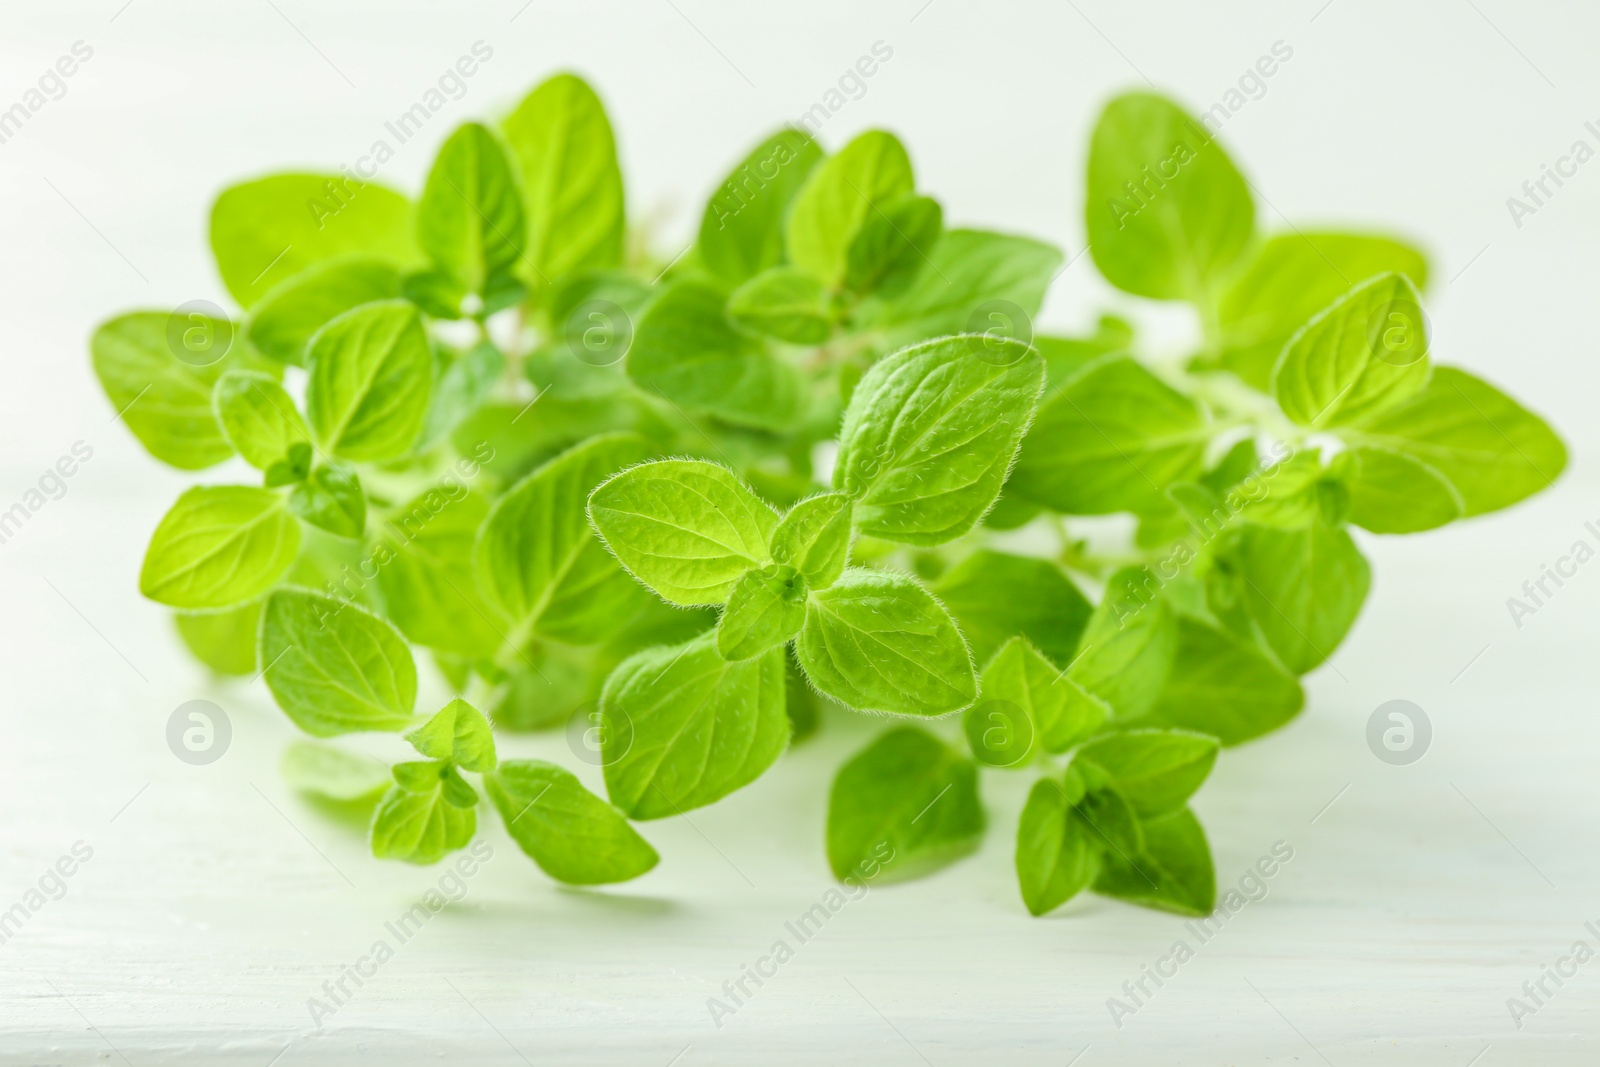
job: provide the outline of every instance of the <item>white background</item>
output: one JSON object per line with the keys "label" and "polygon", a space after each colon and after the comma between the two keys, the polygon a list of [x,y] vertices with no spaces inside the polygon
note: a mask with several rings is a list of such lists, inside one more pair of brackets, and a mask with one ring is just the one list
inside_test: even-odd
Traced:
{"label": "white background", "polygon": [[[1600,962],[1588,964],[1518,1031],[1505,1002],[1599,920],[1595,686],[1600,564],[1591,564],[1518,629],[1504,602],[1597,521],[1594,343],[1600,162],[1591,162],[1519,230],[1505,201],[1600,119],[1593,6],[1496,0],[1009,4],[960,0],[717,5],[703,1],[314,4],[308,1],[6,3],[0,47],[0,107],[8,106],[79,39],[95,56],[0,152],[0,511],[79,440],[95,455],[0,553],[0,910],[80,839],[95,855],[0,954],[0,1061],[22,1063],[605,1062],[628,1063],[1442,1064],[1590,1063],[1599,1055]],[[1559,489],[1512,511],[1407,539],[1362,538],[1374,561],[1374,591],[1349,641],[1309,682],[1309,708],[1292,727],[1224,756],[1197,801],[1225,888],[1281,839],[1295,854],[1269,888],[1118,1029],[1105,1002],[1186,934],[1179,919],[1086,896],[1043,921],[1023,912],[1009,859],[1023,776],[985,774],[993,830],[980,854],[927,881],[878,889],[844,909],[734,1017],[714,1027],[705,1004],[830,886],[821,846],[827,779],[873,724],[846,723],[787,757],[756,785],[692,816],[644,826],[664,861],[641,881],[597,893],[555,888],[485,819],[495,853],[462,902],[438,916],[318,1031],[305,1000],[361,953],[440,873],[372,861],[359,831],[326,821],[283,787],[274,767],[292,730],[260,686],[216,685],[182,655],[164,611],[137,596],[136,572],[149,531],[188,478],[155,464],[113,417],[90,372],[85,343],[96,322],[122,309],[226,299],[204,245],[209,200],[225,184],[269,170],[350,163],[478,39],[495,50],[468,90],[385,168],[382,181],[416,191],[436,145],[461,118],[499,114],[551,71],[576,68],[600,89],[618,130],[632,216],[659,216],[662,255],[683,247],[711,182],[767,129],[801,114],[880,39],[894,56],[820,133],[830,148],[872,124],[896,129],[952,222],[1021,230],[1081,250],[1081,175],[1089,123],[1107,95],[1150,81],[1200,110],[1281,39],[1294,54],[1221,134],[1260,192],[1263,224],[1352,224],[1394,229],[1431,250],[1434,357],[1484,374],[1554,421],[1574,451]],[[1055,283],[1042,325],[1082,330],[1110,303],[1176,345],[1191,325],[1183,315],[1108,294],[1084,256]],[[178,703],[213,698],[233,717],[234,745],[218,764],[190,768],[167,751],[163,727]],[[1413,699],[1433,718],[1433,749],[1413,767],[1382,765],[1365,747],[1366,717],[1390,698]],[[558,736],[508,747],[571,760]]]}

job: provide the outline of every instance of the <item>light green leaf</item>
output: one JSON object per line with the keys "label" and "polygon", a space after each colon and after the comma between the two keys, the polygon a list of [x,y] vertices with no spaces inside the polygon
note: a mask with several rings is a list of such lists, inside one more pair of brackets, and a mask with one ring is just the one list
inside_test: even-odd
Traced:
{"label": "light green leaf", "polygon": [[418,447],[425,448],[447,437],[488,399],[501,375],[505,364],[504,356],[492,342],[482,341],[459,355],[449,359],[435,381]]}
{"label": "light green leaf", "polygon": [[896,572],[851,568],[830,588],[812,593],[807,603],[805,623],[796,644],[796,654],[810,681],[824,694],[856,710],[931,717],[953,713],[969,706],[977,698],[977,681],[967,647],[949,614],[916,580]]}
{"label": "light green leaf", "polygon": [[812,275],[798,268],[780,266],[770,268],[741,285],[728,297],[727,316],[735,325],[751,333],[795,344],[814,345],[826,341],[832,329],[829,302],[821,283]]}
{"label": "light green leaf", "polygon": [[1197,403],[1162,382],[1130,357],[1113,355],[1094,362],[1044,401],[1022,448],[1007,491],[1060,512],[1079,515],[1132,511],[1143,514],[1166,509],[1165,488],[1174,482],[1191,479],[1200,472],[1205,447],[1214,431]]}
{"label": "light green leaf", "polygon": [[612,268],[621,262],[625,222],[623,185],[611,127],[601,101],[580,77],[561,73],[538,85],[501,125],[521,173],[527,228],[524,263],[530,283],[547,285],[576,270]]}
{"label": "light green leaf", "polygon": [[436,760],[447,760],[468,771],[487,772],[494,770],[497,763],[492,729],[482,713],[466,701],[458,698],[451,701],[425,723],[403,736],[422,754]]}
{"label": "light green leaf", "polygon": [[306,348],[311,337],[331,319],[362,304],[398,298],[401,294],[400,274],[391,263],[364,257],[344,257],[315,264],[273,286],[252,310],[248,327],[249,342],[264,354],[283,363],[301,366],[306,365]]}
{"label": "light green leaf", "polygon": [[1209,775],[1219,751],[1218,740],[1208,735],[1181,730],[1137,729],[1105,735],[1090,741],[1080,748],[1073,759],[1091,762],[1105,774],[1107,781],[1126,798],[1141,818],[1164,815],[1181,808]]}
{"label": "light green leaf", "polygon": [[[443,779],[438,777],[430,789],[423,791],[399,784],[390,787],[375,812],[370,832],[370,846],[376,858],[401,860],[420,865],[433,864],[450,852],[462,848],[472,840],[476,830],[475,808],[458,806],[447,799]],[[396,777],[400,778],[400,769],[409,765],[401,764],[395,768]]]}
{"label": "light green leaf", "polygon": [[813,591],[826,588],[836,582],[848,560],[852,528],[851,499],[844,493],[823,493],[802,500],[793,505],[775,529],[771,539],[771,556],[777,563],[791,565],[799,571]]}
{"label": "light green leaf", "polygon": [[1216,881],[1209,846],[1202,827],[1189,809],[1183,808],[1173,813],[1143,823],[1145,846],[1140,854],[1126,858],[1112,852],[1105,855],[1103,868],[1092,885],[1095,892],[1140,905],[1190,916],[1208,916],[1215,907]]}
{"label": "light green leaf", "polygon": [[361,607],[299,589],[279,589],[268,599],[261,629],[261,654],[267,683],[281,709],[305,732],[321,737],[363,730],[398,730],[411,724],[417,684],[415,666],[409,649],[394,628]]}
{"label": "light green leaf", "polygon": [[256,371],[232,370],[218,378],[212,395],[217,419],[230,443],[248,463],[262,471],[286,457],[292,444],[310,439],[305,425],[293,401],[274,377]]}
{"label": "light green leaf", "polygon": [[[161,312],[132,312],[107,321],[97,328],[90,343],[94,370],[114,409],[142,445],[156,458],[182,470],[200,470],[232,456],[233,449],[217,421],[212,402],[213,385],[226,370],[249,365],[236,339],[235,350],[217,362],[199,367],[178,359],[169,343],[170,314]],[[219,343],[223,331],[234,327],[201,317],[201,329],[213,329],[212,343]]]}
{"label": "light green leaf", "polygon": [[522,480],[495,503],[483,527],[473,556],[478,585],[490,603],[508,618],[512,629],[523,636],[536,630],[559,637],[568,629],[561,620],[630,601],[633,586],[595,536],[584,510],[590,492],[607,477],[648,457],[653,449],[642,439],[625,433],[598,436],[556,457]]}
{"label": "light green leaf", "polygon": [[1426,325],[1416,291],[1405,277],[1393,273],[1375,276],[1355,286],[1313,318],[1287,342],[1272,374],[1272,390],[1283,412],[1297,424],[1315,429],[1348,425],[1390,407],[1424,388],[1431,373]]}
{"label": "light green leaf", "polygon": [[226,608],[257,598],[271,588],[295,560],[300,547],[300,529],[278,494],[262,489],[240,486],[212,486],[187,489],[162,519],[151,539],[141,570],[140,591],[159,603],[186,609]]}
{"label": "light green leaf", "polygon": [[697,250],[702,266],[726,284],[735,286],[784,261],[784,219],[790,203],[824,154],[804,131],[786,126],[756,147],[727,177],[708,200],[700,227]]}
{"label": "light green leaf", "polygon": [[351,460],[383,461],[404,454],[418,437],[427,411],[433,362],[428,339],[415,308],[402,300],[366,304],[333,319],[311,339],[309,350],[309,376],[306,395],[308,423],[322,449]]}
{"label": "light green leaf", "polygon": [[552,763],[538,760],[509,760],[484,777],[485,787],[517,845],[549,876],[566,884],[589,885],[626,881],[646,873],[658,863],[658,854],[631,826],[619,810],[588,791],[573,774]]}
{"label": "light green leaf", "polygon": [[1268,391],[1274,364],[1286,341],[1311,317],[1337,299],[1355,283],[1388,271],[1405,275],[1420,289],[1425,287],[1428,274],[1426,257],[1417,249],[1399,241],[1375,235],[1297,230],[1268,238],[1221,299],[1218,312],[1222,365],[1259,390]]}
{"label": "light green leaf", "polygon": [[787,250],[790,261],[814,274],[830,288],[837,287],[846,275],[849,248],[869,217],[914,189],[912,166],[902,144],[891,134],[874,130],[862,133],[814,170],[796,198],[787,220]]}
{"label": "light green leaf", "polygon": [[280,770],[287,784],[298,792],[312,794],[338,803],[353,803],[370,799],[375,800],[378,794],[392,785],[393,779],[387,765],[367,755],[349,752],[328,744],[305,740],[295,740],[290,743],[280,762]]}
{"label": "light green leaf", "polygon": [[420,255],[413,239],[409,199],[383,186],[345,176],[292,173],[271,176],[229,187],[216,200],[210,218],[210,242],[224,285],[241,306],[250,308],[272,288],[314,264],[342,256],[361,255],[404,267],[419,263]]}
{"label": "light green leaf", "polygon": [[993,704],[1006,704],[1019,708],[1033,726],[1043,750],[1053,754],[1065,752],[1100,728],[1110,715],[1108,707],[1047,659],[1023,637],[1013,637],[1005,643],[989,662],[982,675],[982,700],[974,709],[984,709]]}
{"label": "light green leaf", "polygon": [[1072,660],[1093,609],[1087,599],[1054,562],[981,548],[944,573],[933,585],[933,590],[957,620],[978,661],[987,661],[1011,636],[1023,636],[1052,659],[1064,665]]}
{"label": "light green leaf", "polygon": [[1166,683],[1178,645],[1178,632],[1171,607],[1159,596],[1160,585],[1147,569],[1131,567],[1115,572],[1087,627],[1076,660],[1068,671],[1070,677],[1109,705],[1115,718],[1128,719],[1142,715],[1153,705]]}
{"label": "light green leaf", "polygon": [[1290,671],[1302,675],[1323,662],[1338,646],[1357,617],[1370,587],[1370,568],[1347,531],[1319,519],[1299,530],[1284,530],[1247,524],[1242,528],[1236,552],[1246,605],[1273,651]]}
{"label": "light green leaf", "polygon": [[[459,294],[474,293],[482,298],[484,311],[493,311],[506,304],[505,294],[518,288],[514,271],[521,257],[527,224],[515,174],[498,138],[487,128],[471,121],[457,128],[440,148],[417,207],[417,240],[448,289]],[[462,311],[459,296],[453,306],[458,315]]]}
{"label": "light green leaf", "polygon": [[1093,883],[1101,867],[1102,839],[1078,812],[1058,781],[1046,778],[1036,782],[1029,795],[1019,821],[1015,854],[1015,865],[1022,897],[1030,913],[1036,916],[1045,914],[1062,904]]}
{"label": "light green leaf", "polygon": [[854,521],[862,533],[911,544],[938,545],[968,532],[997,499],[1043,386],[1044,364],[1037,351],[1009,340],[993,350],[965,336],[928,341],[878,360],[857,385],[844,415],[834,483],[855,499]]}
{"label": "light green leaf", "polygon": [[727,660],[746,660],[786,642],[800,631],[805,619],[807,585],[793,566],[773,564],[759,570],[748,571],[735,585],[716,629],[716,642],[719,653]]}
{"label": "light green leaf", "polygon": [[753,781],[775,761],[788,742],[789,726],[785,710],[784,652],[780,647],[753,659],[730,663],[717,653],[714,636],[708,633],[681,646],[648,648],[625,661],[607,679],[601,698],[602,756],[609,799],[634,820],[668,817],[711,803]]}
{"label": "light green leaf", "polygon": [[1215,736],[1225,745],[1237,744],[1277,729],[1299,713],[1305,698],[1297,681],[1270,660],[1252,643],[1197,617],[1182,615],[1177,620],[1178,642],[1167,684],[1149,713],[1155,723],[1179,727]]}
{"label": "light green leaf", "polygon": [[630,468],[596,488],[589,499],[589,515],[606,544],[630,573],[670,602],[686,606],[724,603],[743,574],[771,562],[768,545],[779,520],[775,512],[752,492],[736,474],[713,463],[697,460],[662,460]]}
{"label": "light green leaf", "polygon": [[926,196],[906,195],[879,207],[868,216],[850,244],[846,258],[845,287],[858,293],[877,292],[885,296],[892,296],[904,290],[931,261],[930,256],[941,235],[943,216],[940,203]]}
{"label": "light green leaf", "polygon": [[1466,507],[1461,494],[1440,471],[1420,459],[1387,448],[1359,447],[1341,452],[1331,469],[1348,489],[1350,501],[1349,521],[1374,533],[1410,533],[1436,528],[1463,516]]}
{"label": "light green leaf", "polygon": [[313,471],[307,480],[295,486],[287,500],[290,511],[305,522],[344,538],[359,539],[365,531],[366,499],[359,477],[350,469],[338,466],[322,466]]}
{"label": "light green leaf", "polygon": [[859,882],[903,880],[920,876],[965,856],[978,847],[987,821],[978,797],[976,765],[920,728],[903,726],[885,732],[841,767],[831,789],[827,821],[827,854],[832,871],[841,881],[852,877]]}
{"label": "light green leaf", "polygon": [[710,283],[689,279],[668,284],[639,319],[627,361],[627,375],[646,392],[738,425],[769,429],[786,426],[794,420],[803,400],[803,383],[796,369],[765,350],[760,342],[735,329],[725,313],[725,294]]}
{"label": "light green leaf", "polygon": [[1457,368],[1439,367],[1425,389],[1406,402],[1372,416],[1343,435],[1351,444],[1388,448],[1427,464],[1442,474],[1462,496],[1467,517],[1504,508],[1546,488],[1561,474],[1567,463],[1566,447],[1543,420],[1491,385]]}
{"label": "light green leaf", "polygon": [[946,333],[995,330],[999,336],[1026,343],[1032,335],[1031,317],[1038,313],[1049,285],[1064,260],[1055,246],[1028,238],[985,231],[958,229],[945,233],[934,246],[928,260],[906,289],[864,302],[860,316],[863,325],[881,333],[884,346],[892,348]]}
{"label": "light green leaf", "polygon": [[477,659],[493,659],[504,637],[507,624],[494,618],[476,581],[472,555],[479,528],[490,511],[486,497],[454,486],[433,489],[415,498],[389,517],[386,536],[372,556],[380,563],[377,580],[387,616],[412,643]]}
{"label": "light green leaf", "polygon": [[1153,298],[1203,303],[1252,240],[1255,210],[1249,188],[1219,144],[1185,112],[1168,99],[1146,92],[1133,92],[1114,98],[1102,112],[1091,138],[1086,201],[1087,237],[1096,265],[1108,281],[1127,292]]}
{"label": "light green leaf", "polygon": [[1047,392],[1052,393],[1093,362],[1109,354],[1128,353],[1133,343],[1134,334],[1131,325],[1117,316],[1104,314],[1098,320],[1095,333],[1080,337],[1035,336],[1033,343],[1041,352],[1047,363]]}
{"label": "light green leaf", "polygon": [[232,609],[201,612],[177,612],[174,617],[177,629],[185,645],[200,661],[213,670],[225,675],[246,676],[253,675],[257,667],[257,636],[264,602],[257,600]]}

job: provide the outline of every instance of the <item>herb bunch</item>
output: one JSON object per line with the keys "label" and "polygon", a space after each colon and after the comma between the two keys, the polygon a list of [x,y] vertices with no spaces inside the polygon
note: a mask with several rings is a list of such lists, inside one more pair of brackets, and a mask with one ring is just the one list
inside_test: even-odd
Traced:
{"label": "herb bunch", "polygon": [[[219,673],[263,677],[279,707],[309,736],[400,731],[416,756],[391,767],[322,741],[293,744],[284,771],[299,789],[371,808],[375,856],[429,864],[472,841],[483,792],[522,849],[554,880],[613,883],[645,874],[659,859],[634,823],[681,814],[734,793],[842,708],[900,718],[837,772],[829,802],[825,852],[836,876],[908,878],[974,850],[986,829],[980,767],[1036,776],[1016,833],[1016,873],[1027,909],[1043,914],[1084,890],[1192,915],[1215,906],[1208,840],[1188,804],[1223,748],[1280,728],[1302,709],[1300,677],[1336,650],[1367,598],[1370,569],[1350,531],[1413,533],[1508,506],[1547,486],[1565,466],[1564,446],[1541,419],[1478,377],[1433,362],[1419,294],[1429,275],[1424,254],[1401,240],[1356,232],[1258,233],[1251,188],[1210,134],[1166,98],[1134,92],[1105,107],[1089,147],[1086,224],[1094,264],[1125,293],[1194,307],[1199,341],[1178,360],[1142,354],[1130,324],[1109,314],[1088,337],[1034,336],[1031,321],[1065,262],[1059,249],[1026,237],[949,226],[894,135],[870,130],[829,155],[800,128],[766,138],[715,187],[691,250],[664,263],[628,219],[612,129],[599,99],[581,79],[562,74],[539,86],[496,127],[467,122],[445,139],[417,201],[351,175],[276,174],[226,189],[212,208],[210,245],[238,313],[133,311],[102,324],[91,341],[95,372],[126,425],[157,460],[194,472],[228,462],[233,483],[187,489],[155,529],[139,579],[143,595],[172,608],[187,648]],[[497,759],[495,733],[569,726],[593,743],[607,798],[551,761]],[[1136,520],[1115,552],[1090,546],[1074,517],[1119,513]],[[435,713],[418,712],[418,648],[458,696]]]}

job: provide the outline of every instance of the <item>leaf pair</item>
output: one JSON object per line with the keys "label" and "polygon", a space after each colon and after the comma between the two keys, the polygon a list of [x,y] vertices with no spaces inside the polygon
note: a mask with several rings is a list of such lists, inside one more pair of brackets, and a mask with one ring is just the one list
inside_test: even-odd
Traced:
{"label": "leaf pair", "polygon": [[1209,773],[1217,755],[1217,742],[1209,736],[1174,730],[1136,730],[1106,735],[1081,746],[1062,779],[1042,778],[1031,791],[1019,822],[1015,863],[1024,902],[1035,916],[1053,910],[1085,888],[1140,904],[1191,915],[1208,915],[1215,903],[1215,877],[1204,833],[1185,803]]}

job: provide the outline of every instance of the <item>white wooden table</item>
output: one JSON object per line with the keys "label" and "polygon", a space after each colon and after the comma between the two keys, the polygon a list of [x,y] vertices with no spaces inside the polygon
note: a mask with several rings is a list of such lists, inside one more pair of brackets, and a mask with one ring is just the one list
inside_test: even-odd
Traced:
{"label": "white wooden table", "polygon": [[[1582,1064],[1600,1060],[1600,962],[1583,965],[1519,1029],[1506,1004],[1581,939],[1600,950],[1600,857],[1596,851],[1600,564],[1588,565],[1518,629],[1504,603],[1600,518],[1594,304],[1600,172],[1593,164],[1516,228],[1503,201],[1585,132],[1599,85],[1590,56],[1598,17],[1569,5],[1308,3],[1070,7],[828,3],[778,11],[683,1],[599,9],[521,3],[276,5],[111,1],[7,13],[0,106],[80,38],[96,50],[68,88],[0,149],[6,227],[0,264],[0,511],[81,439],[95,454],[0,552],[0,915],[79,842],[93,853],[0,949],[0,1062],[9,1063],[719,1063]],[[645,825],[663,863],[641,881],[598,892],[554,887],[485,819],[493,856],[403,945],[388,930],[444,873],[372,861],[359,828],[329,821],[282,786],[275,765],[293,731],[260,687],[212,684],[181,655],[167,620],[134,587],[145,536],[185,480],[143,457],[97,393],[83,346],[94,321],[119,309],[221,297],[202,245],[208,196],[230,179],[275,167],[345,162],[477,38],[497,50],[450,121],[499,108],[555,66],[580,66],[603,88],[622,135],[635,213],[676,204],[661,245],[686,239],[707,179],[775,120],[803,112],[876,39],[896,57],[822,132],[831,145],[871,123],[899,128],[950,219],[1041,232],[1077,252],[1082,141],[1098,99],[1147,75],[1203,107],[1280,38],[1295,57],[1223,132],[1263,194],[1262,219],[1395,221],[1434,250],[1435,354],[1486,374],[1553,419],[1574,447],[1575,463],[1556,491],[1511,513],[1408,539],[1363,538],[1374,559],[1375,589],[1352,637],[1310,681],[1308,711],[1279,735],[1225,754],[1197,802],[1225,889],[1282,841],[1294,855],[1209,941],[1175,918],[1086,896],[1043,921],[1027,917],[1014,886],[1010,849],[1024,778],[985,773],[992,829],[981,852],[930,880],[870,890],[801,945],[785,928],[830,889],[820,841],[831,771],[879,725],[839,720],[746,791],[689,817]],[[235,734],[223,760],[198,768],[174,759],[163,736],[172,708],[199,696],[225,707]],[[1389,767],[1366,748],[1367,716],[1396,697],[1425,708],[1435,737],[1420,763]],[[1061,330],[1082,327],[1107,296],[1084,258],[1059,281],[1044,317]],[[795,954],[718,1027],[706,1004],[782,938]],[[383,938],[396,950],[317,1027],[307,1003]],[[444,121],[385,174],[414,189]],[[1188,325],[1178,315],[1122,301],[1166,345]],[[509,750],[572,761],[558,736],[508,741]],[[1144,976],[1182,939],[1194,952],[1160,987]],[[1107,1006],[1144,978],[1131,1015]]]}

